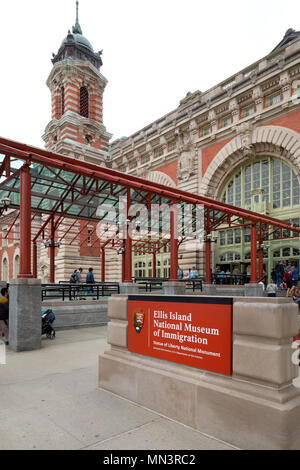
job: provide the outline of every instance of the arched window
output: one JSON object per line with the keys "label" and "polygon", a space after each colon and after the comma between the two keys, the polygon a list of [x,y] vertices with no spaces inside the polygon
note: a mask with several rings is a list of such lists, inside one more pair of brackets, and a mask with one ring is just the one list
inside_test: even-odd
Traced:
{"label": "arched window", "polygon": [[227,182],[221,194],[221,200],[226,203],[250,209],[254,207],[258,211],[254,204],[265,203],[269,204],[269,211],[278,210],[284,210],[287,208],[294,208],[300,204],[300,189],[297,177],[289,165],[280,159],[272,157],[265,157],[253,162],[242,165],[238,170]]}
{"label": "arched window", "polygon": [[3,281],[8,282],[9,280],[8,262],[8,261],[6,257],[5,257],[2,262],[2,279]]}
{"label": "arched window", "polygon": [[84,86],[80,88],[80,115],[87,118],[89,117],[89,96],[87,88]]}
{"label": "arched window", "polygon": [[15,279],[18,275],[20,270],[20,259],[19,255],[16,255],[14,259],[14,277]]}

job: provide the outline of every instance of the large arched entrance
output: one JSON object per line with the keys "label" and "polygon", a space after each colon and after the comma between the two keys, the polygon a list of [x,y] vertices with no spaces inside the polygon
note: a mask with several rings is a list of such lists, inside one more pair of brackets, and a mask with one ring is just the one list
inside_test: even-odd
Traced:
{"label": "large arched entrance", "polygon": [[[155,277],[162,278],[168,278],[170,275],[170,249],[168,243],[159,249],[155,256],[151,254],[140,252],[139,251],[133,252],[133,273],[135,278]],[[172,178],[166,174],[160,171],[152,171],[147,175],[147,179],[152,182],[165,185],[169,187],[175,188],[176,186]]]}
{"label": "large arched entrance", "polygon": [[[217,155],[209,167],[202,181],[201,188],[201,194],[215,198],[223,202],[283,220],[296,227],[300,227],[300,188],[299,184],[300,164],[300,136],[295,132],[281,127],[267,126],[253,130],[249,125],[243,128],[243,132],[225,146]],[[244,272],[250,269],[251,252],[250,241],[250,227],[243,227],[235,229],[220,230],[215,260],[225,272],[239,271]],[[264,268],[269,277],[272,269],[278,260],[283,260],[287,263],[293,261],[299,266],[299,239],[282,240],[279,233],[275,232],[263,246]]]}
{"label": "large arched entrance", "polygon": [[[241,207],[276,218],[283,220],[294,226],[300,227],[300,188],[297,175],[288,163],[282,159],[265,155],[242,164],[233,171],[219,192],[218,197],[222,202]],[[250,226],[220,231],[217,262],[226,270],[232,271],[237,266],[241,272],[250,267]],[[282,259],[287,263],[294,261],[299,266],[299,242],[298,238],[288,241],[280,239],[279,234],[275,232],[272,240],[266,243],[263,251],[265,272],[270,273],[276,262]]]}

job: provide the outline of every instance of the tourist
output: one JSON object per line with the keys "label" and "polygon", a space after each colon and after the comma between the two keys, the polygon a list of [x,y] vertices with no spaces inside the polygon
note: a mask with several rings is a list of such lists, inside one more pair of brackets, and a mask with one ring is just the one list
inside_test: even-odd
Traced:
{"label": "tourist", "polygon": [[[81,280],[83,268],[79,268],[78,270],[75,269],[72,275],[69,282],[72,284],[79,284],[82,282]],[[80,291],[80,287],[76,288],[78,287],[74,288],[74,300],[78,300],[78,295]]]}
{"label": "tourist", "polygon": [[178,269],[178,279],[181,279],[179,280],[183,279],[183,271],[179,266]]}
{"label": "tourist", "polygon": [[215,272],[212,277],[213,279],[213,284],[218,284],[219,282],[218,276],[220,271],[220,267],[218,266],[216,266]]}
{"label": "tourist", "polygon": [[284,266],[282,261],[281,261],[277,263],[275,267],[276,277],[276,283],[278,287],[282,284],[284,275]]}
{"label": "tourist", "polygon": [[297,303],[297,304],[300,310],[300,289],[297,287],[295,287],[295,289],[293,293],[292,297],[295,303]]}
{"label": "tourist", "polygon": [[294,286],[297,286],[298,280],[298,270],[296,266],[294,265],[292,265],[292,281]]}
{"label": "tourist", "polygon": [[283,281],[287,288],[287,291],[286,296],[290,296],[291,294],[291,290],[293,286],[292,275],[292,268],[290,268],[290,270],[285,272],[284,275]]}
{"label": "tourist", "polygon": [[[93,272],[93,268],[90,267],[89,270],[88,274],[86,276],[86,283],[89,284],[95,284],[95,281]],[[92,286],[88,286],[86,290],[86,292],[87,294],[95,292]]]}
{"label": "tourist", "polygon": [[239,269],[237,265],[235,265],[233,271],[232,270],[233,282],[235,284],[240,284],[240,276],[239,278],[240,273]]}
{"label": "tourist", "polygon": [[272,282],[268,284],[266,288],[267,296],[270,297],[276,297],[276,293],[277,287],[276,283],[273,280]]}
{"label": "tourist", "polygon": [[276,272],[274,267],[271,272],[271,278],[274,284],[276,281]]}
{"label": "tourist", "polygon": [[1,293],[2,297],[0,299],[0,340],[4,340],[5,344],[8,345],[9,327],[9,290],[7,287],[1,289]]}
{"label": "tourist", "polygon": [[226,276],[224,271],[221,267],[219,274],[218,275],[220,282],[221,285],[223,285],[224,280]]}
{"label": "tourist", "polygon": [[198,272],[196,268],[195,267],[194,265],[192,269],[193,270],[191,270],[189,275],[190,279],[194,279],[198,278]]}
{"label": "tourist", "polygon": [[286,271],[284,272],[289,272],[292,266],[289,261],[288,261],[286,265],[284,270]]}
{"label": "tourist", "polygon": [[228,268],[225,273],[225,284],[230,284],[231,278],[231,272],[229,268]]}

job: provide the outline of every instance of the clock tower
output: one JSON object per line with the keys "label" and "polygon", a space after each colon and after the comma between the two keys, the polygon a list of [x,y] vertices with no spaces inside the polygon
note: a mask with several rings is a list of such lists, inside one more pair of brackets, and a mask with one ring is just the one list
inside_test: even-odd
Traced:
{"label": "clock tower", "polygon": [[76,6],[76,23],[62,42],[57,53],[52,56],[53,67],[47,81],[47,85],[51,91],[52,105],[52,119],[48,124],[42,137],[47,149],[100,165],[105,166],[108,154],[108,145],[112,134],[108,133],[103,123],[103,94],[107,81],[100,71],[102,64],[102,51],[95,52],[91,44],[82,33],[78,17],[78,0]]}

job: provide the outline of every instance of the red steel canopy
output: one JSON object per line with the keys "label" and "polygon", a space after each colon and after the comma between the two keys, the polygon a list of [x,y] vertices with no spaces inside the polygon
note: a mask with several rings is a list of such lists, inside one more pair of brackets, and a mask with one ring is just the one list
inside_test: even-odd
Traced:
{"label": "red steel canopy", "polygon": [[[113,207],[118,214],[120,197],[126,197],[127,223],[133,219],[130,215],[130,206],[134,204],[144,204],[149,212],[153,204],[164,204],[174,207],[192,206],[189,226],[194,226],[197,221],[196,207],[202,206],[204,215],[203,222],[204,238],[206,242],[206,281],[210,283],[211,267],[211,232],[221,229],[241,227],[247,225],[251,227],[251,282],[257,282],[256,262],[257,252],[257,240],[259,243],[259,276],[262,272],[263,251],[260,246],[266,240],[274,238],[286,238],[299,237],[300,229],[277,219],[223,203],[210,198],[169,187],[111,169],[6,139],[0,137],[0,153],[3,157],[0,167],[0,201],[9,200],[9,213],[0,217],[0,223],[6,226],[6,237],[9,238],[12,228],[18,219],[20,224],[20,277],[31,277],[36,275],[35,247],[38,239],[50,239],[50,262],[52,282],[54,282],[54,240],[69,244],[85,244],[88,238],[81,235],[88,223],[94,222],[96,226],[104,217],[98,215],[98,208],[104,205]],[[127,283],[132,281],[131,257],[132,251],[155,254],[165,243],[170,243],[171,259],[171,280],[177,280],[178,256],[178,244],[189,238],[184,230],[180,239],[176,235],[179,226],[184,220],[178,218],[175,211],[170,211],[169,224],[158,222],[157,231],[158,235],[154,239],[146,236],[133,239],[129,237],[123,238],[120,233],[108,239],[105,233],[99,233],[95,243],[99,243],[103,259],[105,248],[124,247],[123,265],[124,269],[123,278]],[[31,269],[31,243],[33,243],[33,275]],[[78,220],[83,222],[78,230]]]}

